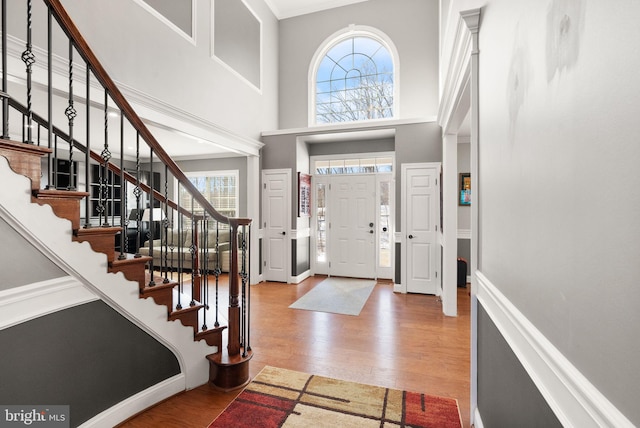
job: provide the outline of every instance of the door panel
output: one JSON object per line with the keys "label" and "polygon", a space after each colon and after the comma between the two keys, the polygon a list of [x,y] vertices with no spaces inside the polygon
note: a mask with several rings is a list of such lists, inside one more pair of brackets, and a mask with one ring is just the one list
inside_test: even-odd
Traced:
{"label": "door panel", "polygon": [[289,193],[290,179],[290,174],[283,172],[264,172],[263,177],[263,208],[264,222],[263,226],[265,249],[264,277],[269,281],[288,282],[288,247],[289,243],[287,222],[289,217],[290,207],[290,197]]}
{"label": "door panel", "polygon": [[337,176],[331,178],[330,203],[329,207],[330,227],[330,275],[370,278],[375,278],[376,274],[375,269],[375,224],[376,220],[375,203],[375,176],[369,175],[361,176]]}
{"label": "door panel", "polygon": [[438,294],[439,277],[437,278],[438,255],[437,246],[437,219],[439,195],[439,189],[437,185],[438,171],[434,168],[406,168],[406,217],[405,215],[407,264],[406,268],[407,292],[430,294]]}

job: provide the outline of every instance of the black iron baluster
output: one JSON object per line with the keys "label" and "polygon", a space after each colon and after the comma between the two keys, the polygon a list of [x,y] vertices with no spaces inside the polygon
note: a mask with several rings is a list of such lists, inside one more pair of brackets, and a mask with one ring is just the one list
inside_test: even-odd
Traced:
{"label": "black iron baluster", "polygon": [[7,26],[6,14],[7,16],[6,5],[6,0],[2,0],[2,19],[1,23],[2,41],[2,98],[2,139],[9,139],[9,120],[8,89],[7,74],[8,76],[7,65],[8,61],[7,54],[7,36],[6,32]]}
{"label": "black iron baluster", "polygon": [[195,305],[194,294],[195,290],[196,268],[196,257],[198,249],[197,247],[198,243],[198,224],[195,212],[194,205],[194,199],[192,195],[191,204],[191,244],[189,249],[191,256],[191,300],[189,304],[191,307]]}
{"label": "black iron baluster", "polygon": [[215,280],[215,321],[214,325],[216,328],[220,326],[219,321],[219,279],[221,272],[221,255],[219,243],[219,234],[220,232],[219,227],[219,223],[216,219],[216,235],[215,244],[216,262],[216,266],[214,270]]}
{"label": "black iron baluster", "polygon": [[161,246],[164,246],[164,277],[163,282],[164,284],[169,283],[168,274],[169,267],[168,258],[168,232],[170,223],[169,219],[168,210],[169,201],[168,196],[168,167],[165,163],[164,176],[165,174],[164,185],[164,196],[165,200],[164,211],[163,227],[164,231],[164,237],[162,242],[161,240]]}
{"label": "black iron baluster", "polygon": [[150,161],[149,184],[150,189],[149,196],[149,202],[148,206],[149,214],[149,222],[147,236],[149,243],[149,255],[151,259],[149,263],[150,277],[149,286],[152,287],[156,285],[154,277],[154,250],[155,228],[156,227],[154,219],[154,190],[153,159],[154,152],[152,147],[150,150]]}
{"label": "black iron baluster", "polygon": [[109,190],[109,174],[108,165],[112,155],[109,149],[108,126],[108,90],[105,88],[104,97],[104,147],[101,153],[101,158],[103,162],[101,165],[101,182],[100,186],[101,190],[101,195],[100,200],[105,202],[102,208],[104,219],[103,227],[110,227],[108,219],[109,212],[108,208]]}
{"label": "black iron baluster", "polygon": [[204,332],[208,329],[207,322],[207,316],[209,308],[208,301],[208,275],[209,271],[208,266],[208,245],[209,247],[208,238],[208,220],[206,210],[203,215],[201,234],[202,238],[200,243],[201,251],[201,299],[204,306],[203,317],[203,323],[201,328]]}
{"label": "black iron baluster", "polygon": [[168,243],[168,247],[171,252],[170,278],[172,282],[173,280],[173,276],[175,267],[174,264],[174,251],[176,248],[175,242],[174,241],[174,237],[176,233],[175,228],[174,230],[175,225],[174,220],[174,210],[171,210],[171,219],[170,223],[171,227],[171,241],[172,242]]}
{"label": "black iron baluster", "polygon": [[[86,121],[85,125],[86,129],[86,139],[85,162],[85,181],[86,191],[90,193],[89,197],[85,197],[85,228],[91,228],[91,198],[93,197],[90,178],[90,154],[91,150],[90,124],[90,104],[91,106],[90,97],[90,81],[91,73],[89,64],[86,64],[86,99],[85,103],[86,113]],[[50,127],[52,126],[50,118]]]}
{"label": "black iron baluster", "polygon": [[136,139],[136,185],[133,192],[136,199],[136,252],[133,258],[140,258],[141,254],[139,251],[141,244],[141,212],[140,199],[141,195],[140,180],[140,137],[139,132],[137,132]]}
{"label": "black iron baluster", "polygon": [[176,198],[177,204],[177,221],[178,225],[177,236],[178,241],[177,250],[177,257],[178,261],[177,265],[178,287],[178,301],[176,307],[177,311],[178,310],[182,309],[181,301],[181,297],[183,289],[182,267],[183,265],[182,249],[183,235],[183,215],[180,210],[180,184],[178,181],[177,188]]}
{"label": "black iron baluster", "polygon": [[127,194],[126,189],[127,185],[125,179],[124,156],[124,119],[123,112],[120,110],[120,181],[121,185],[120,192],[121,197],[120,210],[120,226],[121,224],[120,253],[117,259],[122,260],[127,258],[126,254],[128,253],[128,240],[127,231],[129,222],[126,210],[127,204]]}
{"label": "black iron baluster", "polygon": [[250,341],[250,337],[251,301],[251,283],[250,285],[251,277],[251,224],[248,227],[248,236],[247,240],[248,244],[247,255],[247,282],[247,311],[246,332],[246,336],[245,357],[247,351],[251,351]]}
{"label": "black iron baluster", "polygon": [[32,67],[36,60],[32,50],[32,0],[27,0],[27,33],[26,50],[22,53],[21,60],[26,64],[27,82],[27,110],[26,139],[22,139],[27,143],[32,144],[32,130],[31,128],[33,120],[32,103]]}
{"label": "black iron baluster", "polygon": [[[50,7],[46,8],[48,12],[47,35],[48,53],[47,51],[48,61],[48,86],[47,90],[48,120],[48,148],[52,148],[53,124],[53,64],[52,53],[53,49],[52,44],[52,16],[51,9]],[[51,183],[53,183],[53,164],[54,160],[50,152],[47,156],[47,166],[48,164],[47,173],[48,174],[47,189],[51,188]],[[87,202],[89,198],[86,198]]]}
{"label": "black iron baluster", "polygon": [[246,225],[243,225],[241,235],[242,238],[240,247],[241,255],[241,266],[240,273],[241,283],[242,303],[241,326],[240,331],[241,333],[240,342],[243,349],[243,357],[247,357],[246,334],[247,301],[246,296],[247,279],[246,258]]}
{"label": "black iron baluster", "polygon": [[73,134],[74,120],[77,115],[77,113],[74,107],[73,92],[73,45],[71,41],[69,41],[69,100],[68,98],[69,105],[65,110],[65,114],[68,118],[69,134],[69,164],[70,162],[69,171],[70,171],[69,184],[66,190],[76,190],[73,180],[74,176],[73,151],[74,146],[73,141]]}

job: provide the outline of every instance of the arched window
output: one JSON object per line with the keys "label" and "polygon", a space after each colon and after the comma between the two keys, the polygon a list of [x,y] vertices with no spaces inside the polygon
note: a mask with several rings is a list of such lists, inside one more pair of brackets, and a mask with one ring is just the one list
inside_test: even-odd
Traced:
{"label": "arched window", "polygon": [[349,32],[326,46],[316,61],[314,103],[315,101],[315,124],[361,121],[394,117],[395,90],[394,83],[394,57],[384,41],[374,35],[361,32]]}

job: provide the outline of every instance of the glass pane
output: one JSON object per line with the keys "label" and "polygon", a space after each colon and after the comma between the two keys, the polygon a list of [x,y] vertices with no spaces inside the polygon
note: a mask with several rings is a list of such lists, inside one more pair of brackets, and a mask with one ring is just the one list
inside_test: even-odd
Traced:
{"label": "glass pane", "polygon": [[316,261],[321,263],[326,262],[326,211],[325,188],[325,184],[318,183],[316,189]]}
{"label": "glass pane", "polygon": [[380,235],[379,248],[379,267],[391,267],[391,263],[390,216],[390,181],[382,181],[380,184],[379,218]]}

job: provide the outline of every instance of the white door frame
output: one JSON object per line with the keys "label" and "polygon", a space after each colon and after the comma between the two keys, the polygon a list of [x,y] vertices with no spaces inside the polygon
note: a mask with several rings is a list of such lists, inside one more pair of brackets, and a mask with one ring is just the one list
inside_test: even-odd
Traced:
{"label": "white door frame", "polygon": [[[438,124],[443,128],[443,152],[453,154],[453,144],[457,145],[457,134],[462,120],[468,113],[471,125],[470,129],[472,194],[471,217],[471,264],[470,268],[471,278],[471,391],[470,395],[471,423],[478,424],[482,421],[476,420],[477,410],[477,321],[478,314],[477,277],[479,254],[479,203],[481,202],[478,152],[479,146],[479,46],[478,42],[481,8],[459,12],[458,24],[455,31],[454,43],[448,69],[444,78],[444,84],[438,116]],[[450,191],[447,185],[452,179],[445,182],[445,214],[444,222],[446,235],[457,219],[457,208],[453,202],[447,202],[446,193]],[[457,164],[453,164],[453,155],[444,166],[445,171],[457,170]],[[452,246],[454,241],[453,235],[448,235],[444,242],[444,246]],[[445,268],[452,277],[454,270],[453,260],[445,260],[452,264]],[[447,302],[443,302],[443,307],[457,303],[452,298]],[[455,283],[451,281],[444,286],[453,288]],[[452,291],[451,297],[456,298],[456,291]],[[444,251],[446,255],[449,251],[446,247]]]}
{"label": "white door frame", "polygon": [[267,202],[264,193],[269,175],[282,174],[286,176],[287,189],[285,191],[285,206],[284,211],[286,216],[284,225],[285,241],[284,245],[285,247],[285,272],[286,270],[285,281],[288,283],[292,283],[291,272],[291,208],[292,204],[291,199],[291,193],[292,171],[288,169],[264,169],[262,172],[262,217],[261,221],[263,252],[263,266],[262,273],[265,280],[270,280],[266,274],[266,267],[269,256],[269,248],[265,240],[268,239],[266,226],[267,216]]}
{"label": "white door frame", "polygon": [[[401,201],[402,223],[402,232],[396,234],[396,240],[399,236],[402,250],[401,255],[401,282],[400,287],[395,286],[394,291],[403,293],[407,293],[408,269],[409,267],[407,253],[407,224],[408,226],[407,217],[408,213],[407,206],[407,171],[410,169],[433,169],[439,172],[441,168],[441,162],[431,162],[427,163],[406,163],[401,165]],[[440,235],[440,228],[438,224],[434,245],[439,249],[441,244]],[[437,257],[436,266],[440,267],[440,251],[437,251]],[[441,275],[437,275],[440,285],[436,288],[441,295]],[[437,201],[437,211],[436,218],[439,217],[439,198]],[[441,183],[437,183],[438,190]]]}
{"label": "white door frame", "polygon": [[[394,233],[395,229],[395,225],[396,201],[395,197],[396,169],[395,152],[373,152],[371,153],[359,153],[336,155],[322,155],[310,156],[310,167],[312,171],[312,213],[309,226],[310,230],[310,265],[311,275],[318,274],[323,274],[328,275],[330,272],[328,263],[324,266],[319,266],[316,253],[317,245],[316,227],[317,199],[318,201],[316,192],[318,183],[325,183],[328,189],[332,175],[318,175],[313,172],[314,165],[316,160],[328,160],[337,159],[381,157],[390,157],[394,160],[391,173],[375,173],[376,179],[376,199],[374,205],[376,208],[375,225],[376,229],[376,252],[375,257],[376,277],[393,279],[395,270],[395,242],[397,242],[397,233]],[[391,266],[387,268],[379,268],[379,262],[380,240],[380,228],[378,211],[380,191],[379,186],[381,176],[389,177],[390,185],[390,217],[389,234],[391,254]],[[381,276],[381,270],[384,272]]]}

